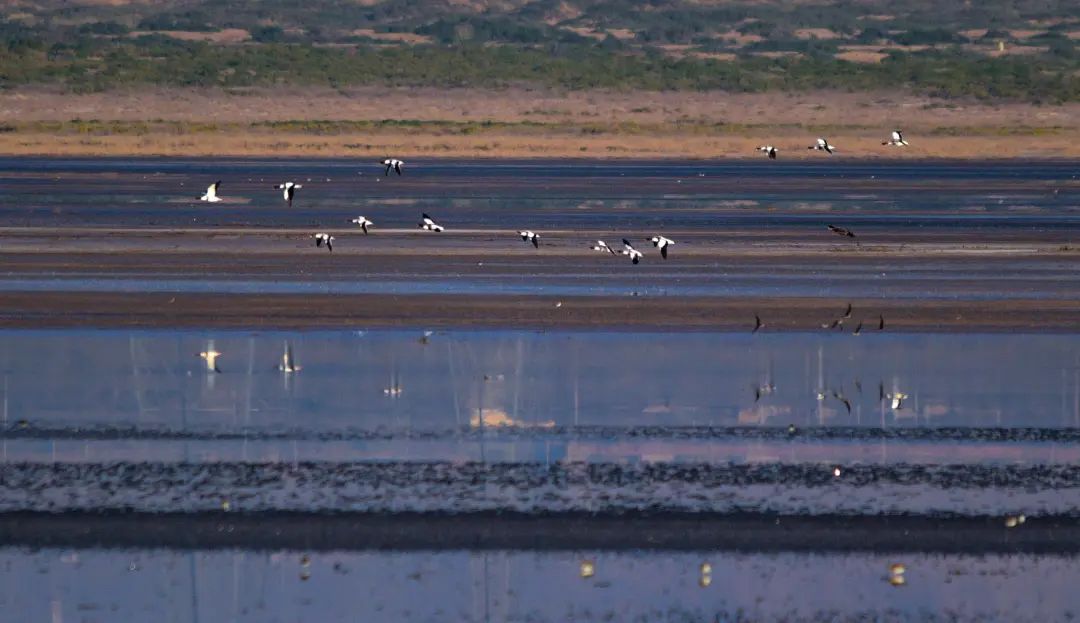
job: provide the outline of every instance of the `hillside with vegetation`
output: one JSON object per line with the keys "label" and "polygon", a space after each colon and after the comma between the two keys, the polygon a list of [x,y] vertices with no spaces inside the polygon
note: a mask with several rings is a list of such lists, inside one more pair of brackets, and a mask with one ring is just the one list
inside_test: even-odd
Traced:
{"label": "hillside with vegetation", "polygon": [[496,88],[531,85],[564,89],[679,90],[747,92],[830,90],[857,91],[909,91],[920,95],[1055,103],[1080,101],[1080,16],[1074,0],[1036,0],[938,3],[927,0],[845,0],[816,2],[675,0],[392,0],[228,0],[102,1],[19,0],[5,3],[0,21],[0,90],[29,85],[58,85],[71,92],[96,92],[141,85],[238,89],[284,85],[338,88],[370,85]]}

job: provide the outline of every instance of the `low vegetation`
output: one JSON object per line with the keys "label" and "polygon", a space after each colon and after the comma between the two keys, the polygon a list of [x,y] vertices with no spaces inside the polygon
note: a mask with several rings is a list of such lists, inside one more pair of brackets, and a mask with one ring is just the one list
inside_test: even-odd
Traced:
{"label": "low vegetation", "polygon": [[42,0],[34,5],[10,4],[0,11],[0,88],[55,83],[73,91],[98,91],[140,85],[245,87],[287,84],[339,87],[363,85],[465,87],[496,87],[530,84],[567,89],[724,90],[737,92],[904,89],[935,96],[1015,99],[1050,103],[1080,100],[1080,18],[1069,0],[997,0],[944,6],[923,0],[842,0],[820,4],[741,0],[720,4],[696,1],[562,0],[450,3],[433,0],[376,1],[326,0],[298,3],[281,0],[175,0],[121,5]]}

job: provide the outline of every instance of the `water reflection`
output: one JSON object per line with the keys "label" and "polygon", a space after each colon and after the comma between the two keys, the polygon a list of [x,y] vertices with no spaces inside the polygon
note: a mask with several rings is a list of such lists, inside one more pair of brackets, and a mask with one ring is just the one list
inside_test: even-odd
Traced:
{"label": "water reflection", "polygon": [[21,420],[40,426],[115,425],[189,430],[438,431],[492,428],[761,426],[776,427],[1025,427],[1061,429],[1080,426],[1080,339],[1074,335],[950,334],[784,334],[467,331],[439,332],[397,331],[283,332],[71,331],[0,331],[0,366],[3,378],[3,423],[9,428]]}
{"label": "water reflection", "polygon": [[[0,604],[8,621],[140,620],[148,612],[170,611],[177,620],[209,622],[226,621],[555,621],[874,620],[1037,621],[1066,620],[1080,611],[1080,595],[1073,588],[1080,579],[1080,567],[1073,556],[904,554],[743,554],[711,551],[627,553],[599,552],[335,552],[311,554],[291,551],[31,550],[0,549]],[[904,564],[904,584],[889,582],[891,568]]]}

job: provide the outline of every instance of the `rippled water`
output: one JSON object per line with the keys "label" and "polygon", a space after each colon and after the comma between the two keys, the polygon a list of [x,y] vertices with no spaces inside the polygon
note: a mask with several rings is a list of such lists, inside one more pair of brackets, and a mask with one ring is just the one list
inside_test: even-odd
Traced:
{"label": "rippled water", "polygon": [[[641,621],[645,622],[782,621],[1062,621],[1080,613],[1080,597],[1073,588],[1080,579],[1076,558],[1066,556],[898,554],[743,554],[703,551],[678,553],[530,552],[305,552],[34,550],[0,549],[0,605],[7,621],[49,621],[141,620],[151,616],[207,623],[234,621],[536,621]],[[890,585],[890,566],[904,564],[904,586]],[[593,576],[582,578],[582,563],[592,563]],[[711,573],[700,571],[707,562]]]}

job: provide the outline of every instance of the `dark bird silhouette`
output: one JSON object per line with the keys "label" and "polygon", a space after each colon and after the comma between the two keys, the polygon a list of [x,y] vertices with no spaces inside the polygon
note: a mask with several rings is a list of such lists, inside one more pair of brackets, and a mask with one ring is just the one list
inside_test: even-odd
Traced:
{"label": "dark bird silhouette", "polygon": [[884,316],[879,314],[879,317],[878,330],[884,330],[885,326],[885,322],[883,317]]}
{"label": "dark bird silhouette", "polygon": [[751,333],[756,333],[765,326],[758,315],[755,313],[755,325]]}
{"label": "dark bird silhouette", "polygon": [[827,225],[827,229],[832,232],[840,236],[854,238],[855,236],[854,232],[848,229],[830,224],[831,225]]}

